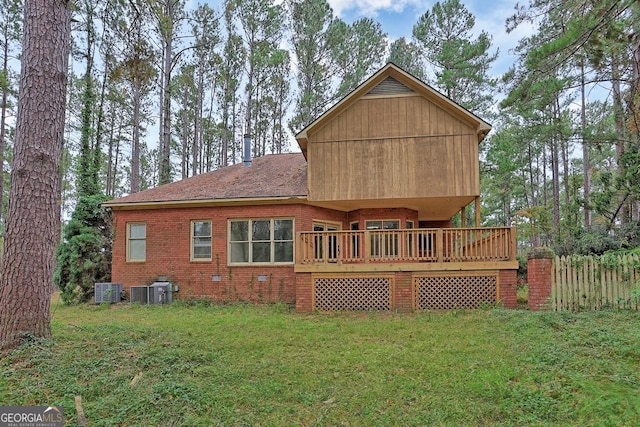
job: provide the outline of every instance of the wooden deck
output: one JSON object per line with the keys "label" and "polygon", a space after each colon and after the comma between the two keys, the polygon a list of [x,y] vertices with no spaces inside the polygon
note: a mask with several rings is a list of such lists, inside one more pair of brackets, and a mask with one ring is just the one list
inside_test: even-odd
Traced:
{"label": "wooden deck", "polygon": [[450,271],[488,269],[513,269],[518,267],[516,256],[516,230],[512,227],[496,227],[490,228],[409,229],[392,230],[337,231],[317,232],[298,232],[296,238],[296,253],[295,272],[343,272],[396,271]]}

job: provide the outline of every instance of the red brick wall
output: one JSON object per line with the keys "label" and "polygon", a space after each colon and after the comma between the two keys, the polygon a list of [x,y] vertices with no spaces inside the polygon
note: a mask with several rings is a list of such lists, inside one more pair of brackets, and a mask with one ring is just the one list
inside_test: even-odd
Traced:
{"label": "red brick wall", "polygon": [[537,257],[528,259],[527,271],[529,291],[528,300],[528,306],[530,310],[542,310],[549,309],[549,299],[551,298],[552,282],[552,259],[547,257]]}
{"label": "red brick wall", "polygon": [[311,231],[313,230],[312,226],[314,221],[327,221],[333,223],[340,223],[345,231],[349,229],[348,217],[348,213],[324,208],[301,205],[299,220],[297,217],[296,220],[296,231]]}
{"label": "red brick wall", "polygon": [[412,280],[412,272],[395,272],[395,291],[393,309],[402,312],[409,312],[413,311],[413,297],[412,293],[413,289]]}
{"label": "red brick wall", "polygon": [[365,229],[365,222],[371,220],[400,220],[400,228],[405,229],[407,220],[414,222],[414,228],[418,228],[418,212],[412,209],[398,208],[380,208],[378,209],[361,209],[350,212],[348,216],[348,223],[354,222],[358,222],[360,231]]}
{"label": "red brick wall", "polygon": [[517,308],[517,270],[500,270],[499,275],[499,300],[505,308]]}
{"label": "red brick wall", "polygon": [[313,290],[311,273],[298,273],[296,279],[296,311],[308,313],[313,311]]}
{"label": "red brick wall", "polygon": [[[293,265],[279,266],[231,267],[227,265],[228,218],[268,218],[283,217],[294,218],[295,230],[311,230],[312,220],[331,220],[348,224],[346,213],[302,205],[274,205],[270,206],[249,206],[157,209],[135,210],[119,210],[114,212],[114,223],[115,231],[112,270],[112,281],[122,283],[127,292],[131,286],[145,285],[157,280],[159,276],[166,276],[170,281],[179,286],[179,292],[174,294],[174,298],[208,298],[218,301],[277,301],[296,303],[296,278]],[[190,262],[190,224],[191,220],[212,220],[212,261],[202,262]],[[127,222],[145,222],[147,226],[146,262],[126,262],[126,226]],[[265,281],[258,280],[259,276],[267,276]]]}

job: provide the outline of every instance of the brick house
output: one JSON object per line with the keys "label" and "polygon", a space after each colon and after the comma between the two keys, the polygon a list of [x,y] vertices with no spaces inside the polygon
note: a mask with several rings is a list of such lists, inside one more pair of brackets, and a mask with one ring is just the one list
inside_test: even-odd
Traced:
{"label": "brick house", "polygon": [[[516,262],[515,228],[480,228],[479,145],[491,128],[489,124],[393,64],[389,63],[295,136],[302,153],[269,155],[253,159],[246,157],[242,163],[116,199],[104,204],[113,211],[115,229],[111,279],[129,289],[133,286],[146,285],[165,275],[179,290],[173,298],[207,298],[217,301],[285,302],[295,304],[298,311],[329,310],[416,310],[467,307],[499,303],[507,307],[516,306]],[[475,204],[475,227],[465,225],[467,207]],[[452,218],[461,213],[461,227],[452,228]]]}

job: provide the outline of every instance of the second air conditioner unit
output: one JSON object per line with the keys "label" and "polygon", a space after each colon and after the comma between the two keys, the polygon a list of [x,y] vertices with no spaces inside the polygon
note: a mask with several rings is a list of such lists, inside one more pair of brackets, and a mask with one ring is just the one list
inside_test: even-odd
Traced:
{"label": "second air conditioner unit", "polygon": [[130,289],[130,302],[132,303],[149,304],[149,286],[132,286]]}
{"label": "second air conditioner unit", "polygon": [[116,283],[112,283],[109,282],[105,283],[94,283],[94,298],[95,304],[110,303],[116,303],[121,301],[122,289],[123,289],[122,284]]}

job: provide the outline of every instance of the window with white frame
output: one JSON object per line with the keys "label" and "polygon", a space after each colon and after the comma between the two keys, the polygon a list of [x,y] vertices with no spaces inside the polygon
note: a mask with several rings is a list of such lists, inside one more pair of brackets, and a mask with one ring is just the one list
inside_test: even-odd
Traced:
{"label": "window with white frame", "polygon": [[212,257],[212,228],[211,221],[207,220],[195,220],[191,222],[191,261],[211,261]]}
{"label": "window with white frame", "polygon": [[293,263],[293,219],[261,219],[229,220],[229,264],[286,264]]}
{"label": "window with white frame", "polygon": [[127,223],[127,261],[141,262],[146,260],[146,223]]}

